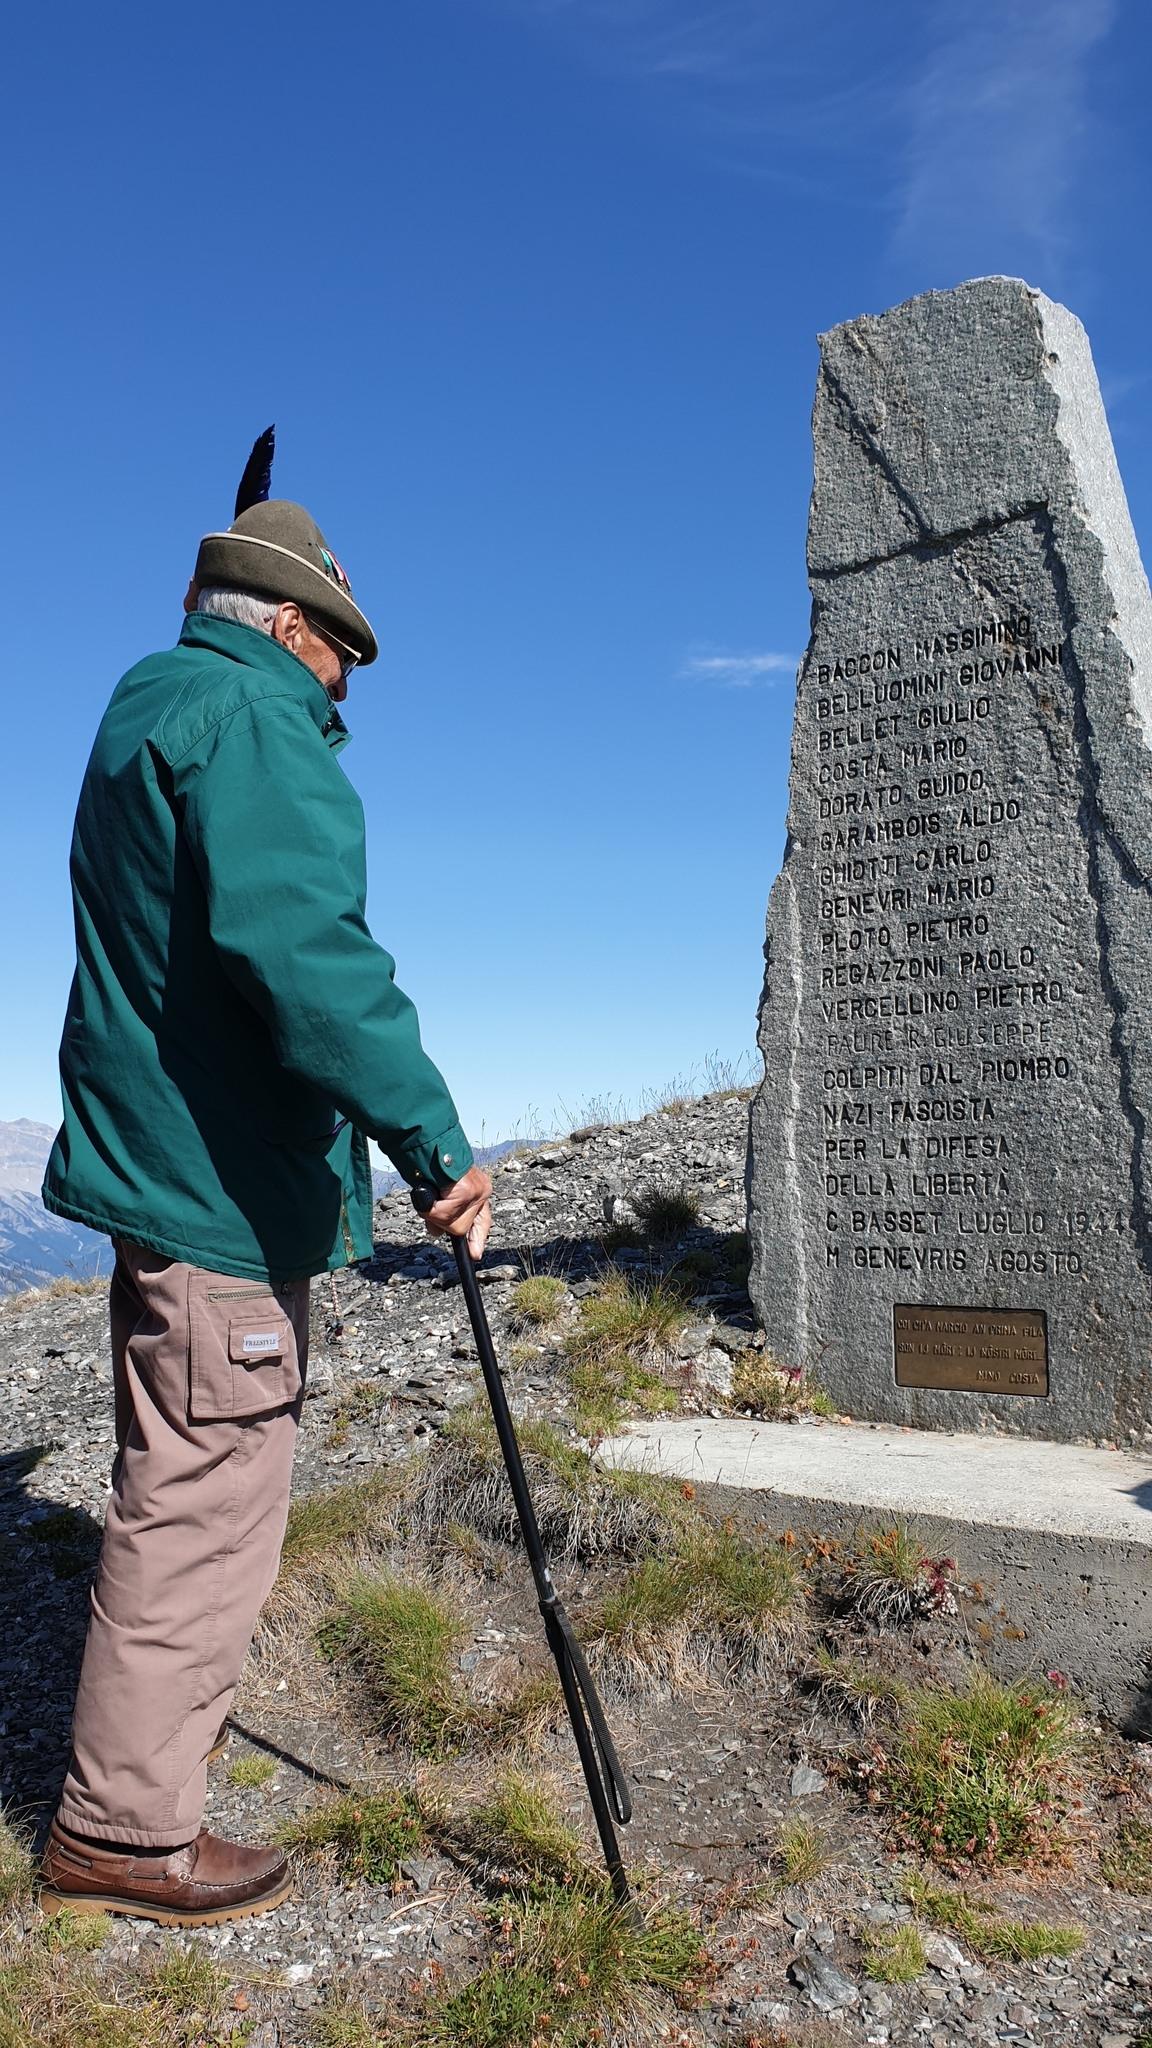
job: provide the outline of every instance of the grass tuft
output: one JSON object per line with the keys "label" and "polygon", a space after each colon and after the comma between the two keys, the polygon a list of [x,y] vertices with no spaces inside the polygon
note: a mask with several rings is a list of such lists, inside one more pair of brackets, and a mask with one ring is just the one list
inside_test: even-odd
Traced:
{"label": "grass tuft", "polygon": [[1015,1864],[1051,1854],[1062,1807],[1062,1782],[1077,1746],[1073,1710],[1059,1694],[1023,1680],[1007,1687],[978,1672],[964,1693],[924,1688],[906,1696],[899,1735],[880,1775],[880,1787],[903,1834],[936,1860]]}
{"label": "grass tuft", "polygon": [[546,1328],[555,1324],[561,1314],[567,1295],[567,1289],[563,1280],[553,1275],[528,1275],[513,1288],[511,1307],[513,1320],[520,1327]]}
{"label": "grass tuft", "polygon": [[349,1994],[337,1991],[327,2001],[313,2019],[311,2040],[314,2048],[379,2048],[390,2037],[381,2035],[378,2024],[370,2017],[364,2007]]}
{"label": "grass tuft", "polygon": [[401,1788],[347,1795],[315,1807],[283,1828],[278,1838],[284,1846],[333,1864],[344,1880],[360,1879],[378,1885],[393,1882],[404,1859],[418,1852],[424,1840],[424,1821],[415,1798]]}
{"label": "grass tuft", "polygon": [[391,1535],[401,1489],[397,1477],[389,1472],[375,1472],[365,1479],[299,1497],[291,1504],[282,1554],[281,1575],[291,1577],[308,1568],[326,1568],[366,1543]]}
{"label": "grass tuft", "polygon": [[236,2035],[225,2031],[224,2011],[228,1980],[199,1950],[176,1948],[130,1973],[107,1973],[93,1953],[108,1931],[105,1917],[62,1913],[20,1937],[7,1936],[0,1946],[0,2048],[159,2048],[221,2048]]}
{"label": "grass tuft", "polygon": [[578,1426],[592,1439],[608,1434],[630,1409],[654,1414],[675,1407],[678,1396],[655,1368],[666,1358],[692,1313],[686,1291],[673,1280],[655,1276],[614,1274],[582,1302],[579,1321],[567,1341],[570,1382]]}
{"label": "grass tuft", "polygon": [[574,2048],[599,2040],[637,2037],[660,1992],[686,2002],[697,1995],[709,1968],[697,1929],[685,1916],[660,1907],[635,1928],[618,1909],[604,1886],[594,1895],[559,1885],[541,1885],[525,1898],[507,1903],[498,1922],[503,1941],[495,1959],[467,1984],[437,2005],[418,2037],[422,2048],[535,2048],[548,2041]]}
{"label": "grass tuft", "polygon": [[968,1898],[961,1891],[936,1885],[915,1875],[907,1881],[906,1894],[915,1911],[936,1928],[957,1935],[980,1960],[1017,1962],[1069,1957],[1084,1947],[1085,1931],[1076,1925],[1055,1926],[1042,1921],[1020,1922],[1003,1917],[994,1906]]}
{"label": "grass tuft", "polygon": [[85,1513],[62,1507],[30,1524],[27,1532],[31,1539],[47,1549],[53,1576],[58,1579],[68,1579],[80,1576],[93,1569],[99,1554],[102,1537],[101,1528]]}
{"label": "grass tuft", "polygon": [[895,1925],[868,1931],[864,1939],[864,1960],[867,1975],[875,1981],[887,1984],[907,1984],[915,1981],[925,1973],[928,1961],[923,1938],[918,1929],[909,1925]]}
{"label": "grass tuft", "polygon": [[934,1611],[954,1612],[955,1563],[951,1558],[929,1559],[918,1539],[905,1523],[870,1533],[852,1561],[844,1582],[844,1592],[852,1609],[881,1628],[905,1625],[917,1616]]}
{"label": "grass tuft", "polygon": [[700,1194],[690,1186],[682,1183],[675,1185],[653,1185],[641,1190],[632,1197],[632,1206],[642,1230],[651,1239],[659,1243],[669,1243],[683,1236],[698,1224],[700,1217]]}
{"label": "grass tuft", "polygon": [[822,1645],[817,1650],[810,1675],[821,1703],[830,1711],[848,1715],[867,1727],[881,1709],[898,1710],[909,1697],[909,1686],[894,1675],[835,1653]]}
{"label": "grass tuft", "polygon": [[780,1829],[775,1859],[780,1868],[782,1882],[788,1886],[804,1885],[812,1882],[826,1870],[831,1859],[827,1835],[821,1827],[799,1818],[785,1820]]}
{"label": "grass tuft", "polygon": [[277,1764],[274,1759],[255,1752],[248,1752],[237,1757],[229,1764],[227,1774],[230,1784],[241,1789],[255,1789],[269,1782],[276,1774]]}
{"label": "grass tuft", "polygon": [[580,1835],[561,1816],[554,1791],[519,1769],[508,1770],[488,1799],[469,1810],[462,1831],[470,1851],[489,1864],[535,1882],[543,1880],[595,1890],[603,1883],[602,1875],[589,1867]]}
{"label": "grass tuft", "polygon": [[326,1440],[329,1448],[340,1448],[346,1443],[352,1426],[375,1420],[392,1402],[392,1390],[385,1380],[357,1378],[346,1382],[340,1387],[338,1401],[331,1417]]}
{"label": "grass tuft", "polygon": [[467,1630],[463,1619],[442,1596],[424,1584],[387,1574],[353,1577],[339,1594],[335,1608],[318,1632],[318,1645],[328,1657],[349,1661],[360,1675],[373,1710],[384,1728],[398,1732],[420,1755],[445,1755],[460,1746],[468,1728],[468,1710],[455,1681],[454,1660]]}
{"label": "grass tuft", "polygon": [[702,1522],[656,1556],[644,1560],[602,1598],[587,1627],[600,1675],[619,1692],[644,1692],[653,1685],[689,1683],[695,1675],[735,1680],[766,1671],[794,1646],[802,1621],[804,1594],[802,1579],[785,1549],[773,1543],[754,1543],[726,1529],[714,1529]]}

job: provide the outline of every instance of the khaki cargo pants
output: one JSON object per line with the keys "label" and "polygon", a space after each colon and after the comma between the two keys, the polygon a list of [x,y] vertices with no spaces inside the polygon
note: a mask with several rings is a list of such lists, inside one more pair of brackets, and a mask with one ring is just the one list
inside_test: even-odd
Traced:
{"label": "khaki cargo pants", "polygon": [[200,1826],[206,1787],[206,1756],[227,1713],[261,1605],[276,1578],[288,1506],[291,1471],[307,1361],[309,1282],[274,1288],[181,1263],[120,1240],[111,1286],[111,1335],[118,1447],[73,1724],[73,1757],[60,1804],[60,1820],[75,1831],[125,1843],[161,1847],[188,1842]]}

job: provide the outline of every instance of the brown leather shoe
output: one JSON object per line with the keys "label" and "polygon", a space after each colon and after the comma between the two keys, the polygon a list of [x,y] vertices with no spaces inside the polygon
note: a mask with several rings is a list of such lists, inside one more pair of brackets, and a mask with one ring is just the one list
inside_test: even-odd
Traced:
{"label": "brown leather shoe", "polygon": [[229,1842],[203,1829],[192,1843],[165,1854],[142,1855],[108,1849],[71,1837],[53,1820],[42,1866],[40,1904],[49,1916],[65,1907],[77,1912],[102,1912],[143,1917],[164,1925],[197,1926],[264,1913],[283,1903],[294,1891],[284,1854],[275,1848],[255,1848]]}

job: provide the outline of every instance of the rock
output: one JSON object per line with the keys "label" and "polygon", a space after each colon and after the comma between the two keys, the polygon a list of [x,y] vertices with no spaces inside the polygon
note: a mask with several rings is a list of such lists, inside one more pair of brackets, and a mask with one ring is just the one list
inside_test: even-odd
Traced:
{"label": "rock", "polygon": [[422,1892],[430,1890],[436,1881],[438,1874],[437,1866],[426,1859],[411,1856],[401,1863],[401,1874],[416,1886],[417,1890]]}
{"label": "rock", "polygon": [[692,1360],[692,1379],[695,1386],[706,1393],[720,1396],[726,1400],[731,1394],[733,1382],[732,1362],[726,1353],[715,1347],[710,1347]]}
{"label": "rock", "polygon": [[796,1764],[792,1772],[790,1783],[790,1796],[796,1800],[816,1796],[825,1791],[827,1784],[825,1776],[818,1770],[804,1762]]}
{"label": "rock", "polygon": [[789,1975],[800,1987],[818,2012],[831,2013],[855,2007],[860,2001],[860,1990],[838,1967],[818,1952],[806,1952],[790,1965]]}
{"label": "rock", "polygon": [[[786,856],[770,904],[759,1039],[767,1070],[752,1111],[752,1295],[771,1348],[787,1365],[812,1364],[834,1402],[862,1418],[1113,1442],[1152,1420],[1152,1379],[1147,1372],[1147,1249],[1152,1240],[1152,1160],[1142,1136],[1152,1115],[1152,1068],[1144,1026],[1152,966],[1152,609],[1084,330],[1067,311],[1020,281],[997,276],[928,294],[825,334],[814,418],[815,474],[808,539],[814,630],[798,684]],[[921,1121],[957,1101],[985,1104],[960,1136],[1000,1147],[988,1172],[926,1174]],[[903,1265],[854,1255],[891,1250],[885,1217],[926,1217],[934,1261]],[[990,1264],[973,1247],[1050,1240],[1047,1260]],[[1069,1257],[1053,1257],[1055,1218],[1119,1218],[1107,1231],[1069,1224]],[[1045,1317],[1058,1339],[1058,1368],[1048,1393]]]}
{"label": "rock", "polygon": [[676,1338],[674,1349],[677,1357],[686,1360],[692,1360],[704,1353],[710,1346],[714,1326],[710,1323],[695,1323],[686,1326]]}
{"label": "rock", "polygon": [[478,1269],[478,1279],[482,1285],[505,1284],[518,1281],[523,1275],[520,1267],[511,1263],[496,1263],[487,1266],[481,1265]]}
{"label": "rock", "polygon": [[743,2029],[749,2026],[756,2028],[765,2027],[780,2029],[787,2025],[792,2016],[792,2011],[786,2004],[761,1996],[752,1999],[740,2007],[736,2015]]}
{"label": "rock", "polygon": [[965,1967],[967,1960],[963,1951],[949,1937],[937,1932],[928,1932],[923,1937],[925,1954],[930,1967],[941,1973],[950,1974],[956,1973]]}

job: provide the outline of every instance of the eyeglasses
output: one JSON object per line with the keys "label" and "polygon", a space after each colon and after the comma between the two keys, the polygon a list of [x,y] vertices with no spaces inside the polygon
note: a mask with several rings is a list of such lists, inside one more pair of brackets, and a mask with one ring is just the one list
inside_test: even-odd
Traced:
{"label": "eyeglasses", "polygon": [[305,611],[303,615],[311,630],[338,656],[340,663],[340,681],[345,682],[358,664],[359,656],[341,645]]}

